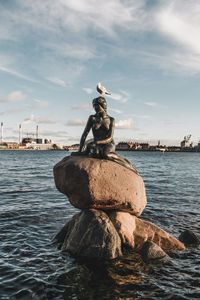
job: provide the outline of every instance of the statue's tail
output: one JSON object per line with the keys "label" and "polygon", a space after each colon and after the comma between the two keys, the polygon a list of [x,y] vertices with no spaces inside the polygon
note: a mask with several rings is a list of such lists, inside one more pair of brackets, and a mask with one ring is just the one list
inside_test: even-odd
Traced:
{"label": "statue's tail", "polygon": [[115,162],[127,168],[128,169],[129,169],[138,175],[139,175],[139,173],[135,167],[126,159],[120,156],[116,153],[114,152],[110,152],[112,153],[107,154],[107,157],[106,158],[111,161]]}

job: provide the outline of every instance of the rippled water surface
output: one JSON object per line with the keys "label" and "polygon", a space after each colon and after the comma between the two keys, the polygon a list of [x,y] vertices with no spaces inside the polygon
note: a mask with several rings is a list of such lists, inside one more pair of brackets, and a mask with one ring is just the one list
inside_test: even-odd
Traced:
{"label": "rippled water surface", "polygon": [[[165,265],[145,265],[138,255],[130,255],[106,265],[88,265],[76,261],[66,253],[61,253],[51,242],[53,237],[65,223],[69,219],[78,211],[68,203],[64,195],[58,192],[55,188],[52,171],[54,165],[68,153],[61,151],[0,151],[0,299],[119,299],[200,299],[200,247],[191,247],[181,253],[174,253],[169,264]],[[152,221],[177,237],[185,228],[200,232],[200,153],[173,153],[141,152],[121,152],[137,167],[144,179],[148,197],[148,205],[141,216]]]}

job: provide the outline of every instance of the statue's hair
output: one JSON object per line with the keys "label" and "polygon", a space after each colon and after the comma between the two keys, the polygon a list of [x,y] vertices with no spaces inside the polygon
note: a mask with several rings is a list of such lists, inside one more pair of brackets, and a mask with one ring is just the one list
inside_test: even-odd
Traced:
{"label": "statue's hair", "polygon": [[101,96],[97,98],[94,98],[92,102],[93,106],[96,104],[100,105],[106,112],[107,110],[107,103],[105,98]]}

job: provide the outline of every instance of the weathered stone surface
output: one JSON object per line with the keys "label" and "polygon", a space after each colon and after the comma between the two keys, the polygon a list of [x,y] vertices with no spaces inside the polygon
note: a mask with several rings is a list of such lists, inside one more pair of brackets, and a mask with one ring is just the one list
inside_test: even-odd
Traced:
{"label": "weathered stone surface", "polygon": [[150,222],[140,219],[128,213],[122,212],[113,212],[109,214],[109,216],[113,223],[123,243],[127,244],[130,247],[138,251],[140,251],[146,241],[151,241],[155,243],[159,246],[165,251],[178,250],[184,250],[185,248],[184,244],[154,224]]}
{"label": "weathered stone surface", "polygon": [[168,233],[156,225],[148,221],[146,221],[136,218],[136,228],[134,232],[134,236],[135,246],[139,249],[141,248],[145,241],[152,241],[162,248],[165,251],[180,250],[184,250],[185,248],[184,244]]}
{"label": "weathered stone surface", "polygon": [[117,210],[130,212],[131,214],[139,216],[141,214],[147,203],[145,189],[142,177],[130,170],[114,162],[107,160],[83,157],[84,156],[68,156],[54,166],[54,177],[56,186],[58,190],[66,195],[73,206],[80,209],[89,208],[108,210]]}
{"label": "weathered stone surface", "polygon": [[144,261],[147,262],[151,263],[156,261],[157,262],[163,262],[163,263],[168,261],[169,260],[169,256],[164,252],[162,248],[153,242],[152,241],[148,241],[144,243],[141,250],[141,256]]}
{"label": "weathered stone surface", "polygon": [[133,234],[136,228],[136,217],[128,213],[124,212],[111,212],[109,215],[109,216],[119,235],[123,244],[127,245],[131,248],[134,249],[135,245],[134,240],[134,234]]}
{"label": "weathered stone surface", "polygon": [[109,259],[113,259],[121,255],[121,241],[119,236],[112,223],[106,213],[102,211],[96,210],[90,209],[92,210],[85,210],[75,215],[61,230],[57,235],[54,240],[61,244],[61,249],[68,251],[75,256],[87,258]]}
{"label": "weathered stone surface", "polygon": [[186,230],[180,234],[179,239],[182,242],[187,245],[199,245],[200,243],[200,235],[190,230]]}

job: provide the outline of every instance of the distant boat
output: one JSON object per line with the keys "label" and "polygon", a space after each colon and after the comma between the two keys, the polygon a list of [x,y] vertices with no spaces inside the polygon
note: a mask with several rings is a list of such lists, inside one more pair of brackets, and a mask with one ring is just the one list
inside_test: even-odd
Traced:
{"label": "distant boat", "polygon": [[160,150],[163,154],[166,150],[165,148],[159,148],[159,152]]}

